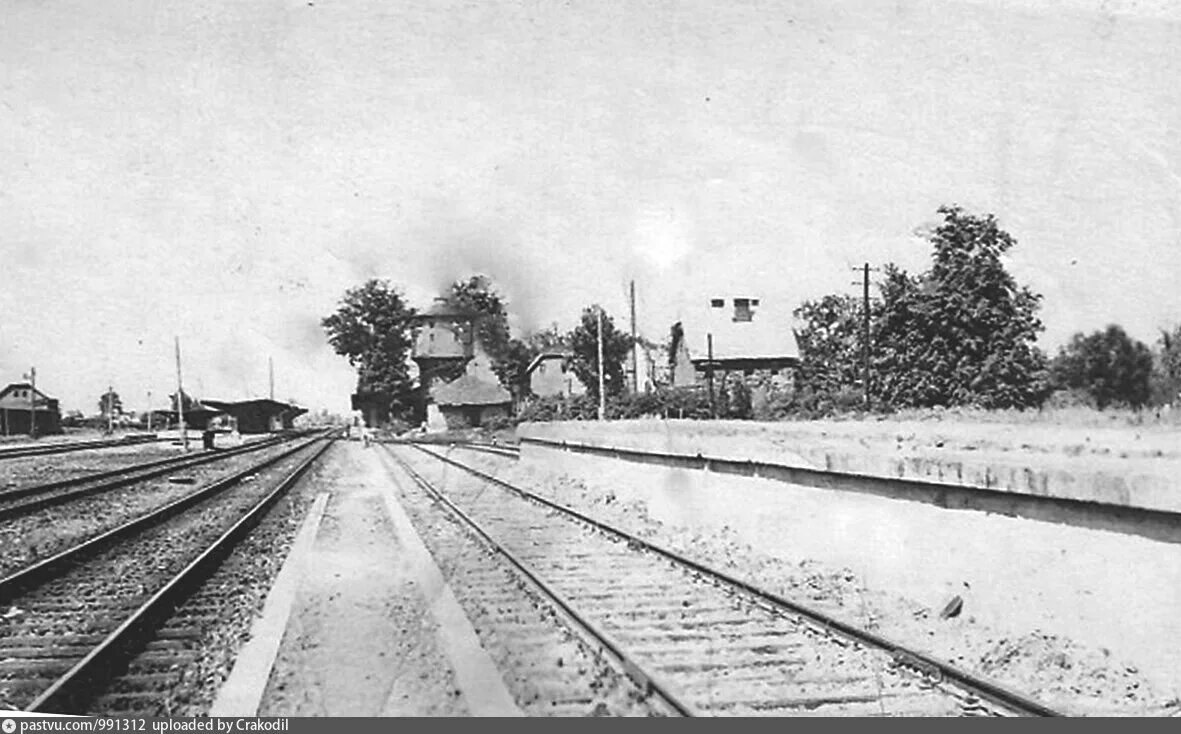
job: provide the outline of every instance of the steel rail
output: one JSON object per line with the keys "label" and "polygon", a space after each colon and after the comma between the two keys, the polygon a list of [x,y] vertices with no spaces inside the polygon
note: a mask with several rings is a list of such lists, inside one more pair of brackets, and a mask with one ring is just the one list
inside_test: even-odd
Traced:
{"label": "steel rail", "polygon": [[646,540],[568,507],[516,486],[419,445],[414,445],[418,450],[480,478],[626,541],[630,545],[645,549],[741,592],[775,609],[802,617],[821,628],[855,641],[890,653],[896,662],[924,674],[935,672],[945,680],[949,680],[966,690],[1021,715],[1040,716],[1063,716],[1067,715],[1027,696],[994,682],[972,674],[942,659],[913,649],[870,631],[845,622],[823,612],[764,589],[705,564],[690,559],[672,550]]}
{"label": "steel rail", "polygon": [[100,493],[150,479],[183,468],[201,465],[275,446],[281,444],[287,438],[276,438],[252,443],[230,449],[191,456],[174,457],[42,484],[0,491],[0,503],[36,495],[44,495],[57,490],[99,482],[94,486],[89,486],[70,492],[44,497],[38,497],[0,507],[0,520],[8,519],[81,497]]}
{"label": "steel rail", "polygon": [[506,444],[466,440],[444,441],[438,441],[419,439],[395,439],[382,442],[384,443],[422,445],[427,446],[451,446],[519,459],[520,453],[520,444]]}
{"label": "steel rail", "polygon": [[456,447],[488,454],[507,457],[516,459],[520,458],[520,451],[487,444],[481,444],[471,443],[469,444],[456,444]]}
{"label": "steel rail", "polygon": [[19,570],[0,580],[0,607],[19,594],[46,582],[62,571],[110,544],[143,530],[159,524],[192,506],[230,487],[251,475],[296,453],[326,436],[316,436],[238,472],[210,483],[192,493],[126,523]]}
{"label": "steel rail", "polygon": [[489,547],[502,556],[578,626],[595,640],[618,662],[623,671],[647,693],[656,695],[681,716],[691,717],[696,715],[692,707],[678,698],[662,681],[629,656],[613,637],[576,610],[559,592],[546,582],[523,561],[492,537],[466,513],[411,467],[387,445],[387,452],[412,479],[427,493],[441,503],[482,539]]}
{"label": "steel rail", "polygon": [[0,460],[46,455],[91,449],[111,448],[171,440],[167,438],[149,437],[136,438],[128,437],[120,440],[98,440],[74,442],[64,442],[47,445],[29,446],[22,445],[9,448],[0,448]]}
{"label": "steel rail", "polygon": [[[29,712],[52,713],[72,713],[80,710],[87,699],[92,696],[95,683],[102,680],[132,653],[137,645],[149,637],[159,625],[170,616],[183,599],[198,587],[249,531],[261,521],[263,514],[292,487],[333,442],[325,439],[323,444],[310,456],[301,463],[216,540],[145,602],[137,608],[114,630],[68,671],[57,679],[24,710]],[[318,437],[298,446],[297,452],[322,438]]]}

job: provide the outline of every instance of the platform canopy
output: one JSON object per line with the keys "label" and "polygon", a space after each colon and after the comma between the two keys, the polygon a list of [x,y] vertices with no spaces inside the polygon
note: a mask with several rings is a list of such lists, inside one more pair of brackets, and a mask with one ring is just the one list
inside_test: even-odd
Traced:
{"label": "platform canopy", "polygon": [[240,432],[247,433],[263,433],[281,428],[292,428],[291,422],[294,418],[307,412],[306,408],[291,404],[270,399],[253,399],[238,401],[228,401],[204,399],[202,403],[226,413],[236,420]]}
{"label": "platform canopy", "polygon": [[[184,411],[185,426],[192,427],[204,426],[211,419],[224,414],[223,410],[201,403],[199,403]],[[173,410],[156,409],[151,412],[153,416],[163,416],[170,422],[178,421],[178,413]]]}

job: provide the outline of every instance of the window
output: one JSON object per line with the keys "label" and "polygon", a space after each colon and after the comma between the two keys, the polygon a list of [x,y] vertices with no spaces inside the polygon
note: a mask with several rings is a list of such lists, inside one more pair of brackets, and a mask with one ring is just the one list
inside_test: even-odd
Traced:
{"label": "window", "polygon": [[724,308],[724,299],[711,299],[711,307],[716,308]]}
{"label": "window", "polygon": [[750,309],[750,300],[745,298],[737,298],[733,300],[734,310],[733,321],[738,322],[750,322],[752,319],[752,313]]}

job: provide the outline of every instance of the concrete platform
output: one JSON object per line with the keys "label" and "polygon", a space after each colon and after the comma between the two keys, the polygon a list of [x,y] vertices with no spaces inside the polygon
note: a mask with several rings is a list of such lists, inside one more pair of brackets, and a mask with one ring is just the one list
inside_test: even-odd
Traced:
{"label": "concrete platform", "polygon": [[396,499],[392,478],[371,449],[339,441],[329,453],[321,477],[323,494],[307,520],[268,598],[262,615],[211,710],[210,716],[464,716],[517,716],[521,714],[463,612]]}
{"label": "concrete platform", "polygon": [[1181,431],[1166,429],[1126,429],[988,425],[892,423],[888,421],[856,421],[763,423],[731,421],[636,420],[603,422],[579,421],[527,424],[518,427],[519,437],[582,442],[598,446],[707,456],[742,461],[761,461],[791,467],[950,484],[1023,496],[1089,502],[1169,513],[1181,513]]}

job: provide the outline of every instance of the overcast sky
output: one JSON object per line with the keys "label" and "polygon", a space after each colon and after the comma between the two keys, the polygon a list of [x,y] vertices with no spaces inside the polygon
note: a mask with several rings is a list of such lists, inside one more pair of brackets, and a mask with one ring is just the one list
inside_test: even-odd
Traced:
{"label": "overcast sky", "polygon": [[234,399],[267,394],[267,357],[275,359],[278,396],[345,411],[356,376],[327,346],[319,323],[348,288],[376,275],[402,285],[418,306],[453,278],[487,271],[510,297],[517,326],[572,325],[582,306],[597,300],[625,319],[627,282],[637,280],[641,332],[660,341],[687,301],[746,292],[787,313],[802,300],[833,292],[858,293],[850,267],[866,261],[925,268],[930,248],[914,235],[944,202],[994,214],[1019,241],[1009,264],[1018,279],[1044,295],[1042,346],[1052,353],[1071,333],[1117,322],[1148,343],[1181,315],[1181,12],[1164,2],[889,2],[675,1],[209,0],[0,0],[0,382],[14,381],[36,364],[40,386],[68,407],[93,412],[108,382],[137,410],[174,389],[173,336],[181,336],[186,386],[200,396]]}

